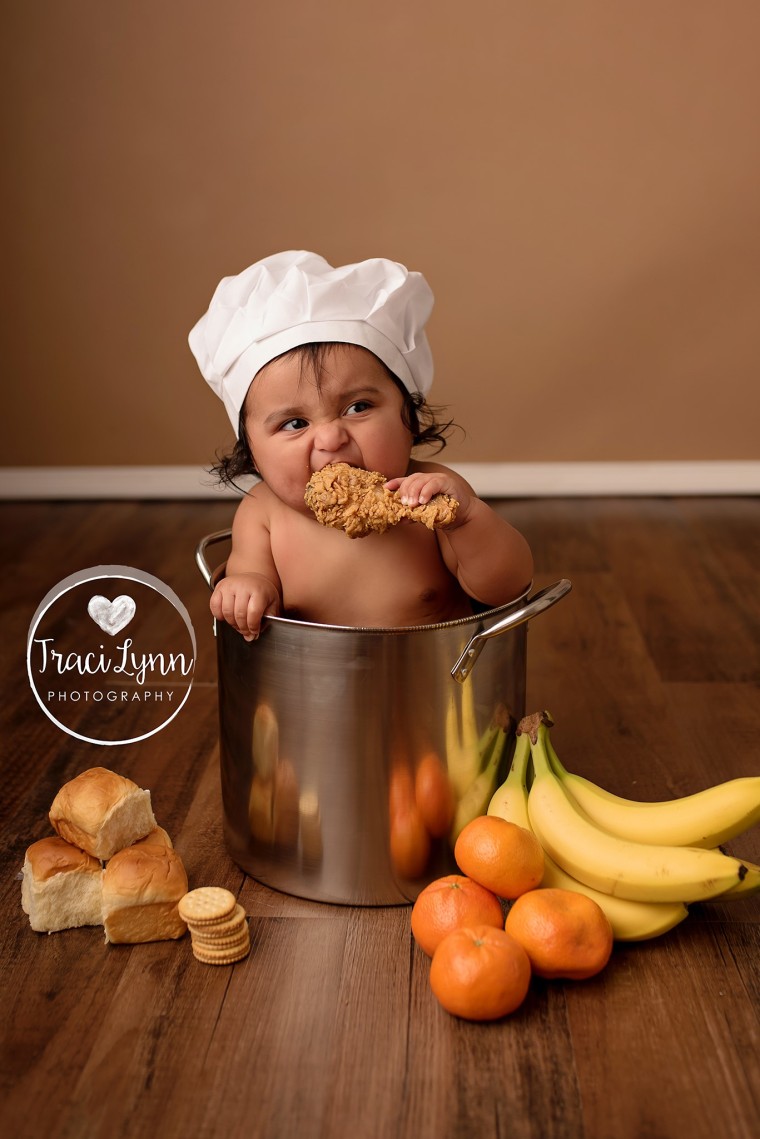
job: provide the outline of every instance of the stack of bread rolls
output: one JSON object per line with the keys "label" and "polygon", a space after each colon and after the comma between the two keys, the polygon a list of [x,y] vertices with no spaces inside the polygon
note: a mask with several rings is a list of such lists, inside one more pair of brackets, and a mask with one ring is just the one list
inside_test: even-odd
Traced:
{"label": "stack of bread rolls", "polygon": [[34,930],[47,933],[82,926],[103,925],[107,942],[133,943],[180,938],[188,930],[178,911],[178,903],[188,890],[187,874],[167,832],[156,824],[149,791],[141,789],[131,780],[100,766],[84,772],[61,787],[48,813],[56,835],[36,841],[27,849],[22,874],[22,906]]}

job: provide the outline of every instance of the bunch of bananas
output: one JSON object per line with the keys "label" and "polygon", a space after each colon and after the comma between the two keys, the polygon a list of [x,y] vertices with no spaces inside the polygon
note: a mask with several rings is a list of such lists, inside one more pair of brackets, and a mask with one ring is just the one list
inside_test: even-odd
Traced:
{"label": "bunch of bananas", "polygon": [[592,897],[608,915],[616,940],[644,940],[666,932],[688,916],[687,904],[712,899],[728,900],[760,890],[760,867],[728,855],[717,847],[760,821],[760,776],[735,779],[684,798],[654,803],[635,802],[614,795],[562,767],[550,740],[551,717],[545,711],[521,719],[510,772],[491,800],[487,811],[533,831],[545,851],[545,872],[542,885],[575,890]]}

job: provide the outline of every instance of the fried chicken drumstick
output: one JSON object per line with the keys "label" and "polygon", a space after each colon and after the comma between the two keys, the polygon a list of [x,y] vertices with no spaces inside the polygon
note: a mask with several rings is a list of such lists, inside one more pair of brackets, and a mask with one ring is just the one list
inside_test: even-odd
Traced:
{"label": "fried chicken drumstick", "polygon": [[427,504],[412,507],[402,503],[397,495],[384,487],[385,476],[378,472],[368,471],[342,463],[334,463],[326,466],[313,474],[306,487],[305,502],[320,524],[343,530],[351,538],[363,537],[371,533],[381,533],[404,519],[421,522],[430,529],[447,526],[454,520],[459,503],[453,497],[443,494],[435,495]]}

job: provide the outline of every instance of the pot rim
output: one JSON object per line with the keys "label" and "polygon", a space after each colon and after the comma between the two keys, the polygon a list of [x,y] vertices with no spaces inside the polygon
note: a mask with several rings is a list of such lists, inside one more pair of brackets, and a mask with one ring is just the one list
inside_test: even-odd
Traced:
{"label": "pot rim", "polygon": [[[511,601],[498,606],[476,611],[468,616],[441,622],[416,625],[396,626],[358,626],[320,623],[293,617],[268,615],[262,619],[262,632],[265,623],[288,627],[309,628],[320,631],[376,635],[402,635],[463,627],[475,622],[482,622],[492,617],[497,617],[525,603],[533,586],[532,581],[523,593]],[[211,577],[214,587],[224,575],[226,562],[218,566]]]}

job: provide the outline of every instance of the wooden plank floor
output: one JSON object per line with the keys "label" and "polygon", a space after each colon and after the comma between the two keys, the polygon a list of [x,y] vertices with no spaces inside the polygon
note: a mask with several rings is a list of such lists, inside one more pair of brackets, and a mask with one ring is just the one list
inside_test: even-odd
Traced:
{"label": "wooden plank floor", "polygon": [[[246,877],[227,856],[222,841],[217,740],[216,665],[204,584],[192,560],[199,537],[229,524],[233,506],[221,503],[29,503],[0,505],[6,572],[1,611],[2,745],[2,1033],[0,1126],[4,1135],[74,1139],[127,1136],[366,1137],[510,1136],[514,1139],[746,1139],[757,1134],[760,1103],[760,898],[693,906],[688,921],[659,940],[617,948],[606,971],[584,983],[535,983],[523,1008],[499,1024],[474,1025],[451,1018],[438,1007],[427,986],[428,962],[410,939],[408,908],[335,908],[276,894]],[[574,590],[559,606],[530,624],[527,706],[552,710],[555,742],[566,764],[615,791],[643,799],[671,797],[760,769],[760,500],[724,499],[522,501],[497,504],[530,538],[537,560],[536,586],[569,576]],[[186,863],[191,884],[217,883],[235,891],[251,917],[253,952],[232,969],[202,967],[185,942],[109,948],[92,929],[34,935],[20,906],[19,873],[26,845],[48,833],[46,813],[60,783],[96,763],[114,767],[152,790],[155,809]],[[54,727],[35,703],[25,670],[25,642],[31,618],[45,593],[69,573],[103,563],[134,565],[168,582],[190,610],[199,641],[196,679],[188,704],[170,726],[142,743],[112,749],[78,742]],[[760,827],[734,842],[735,852],[760,863]]]}

